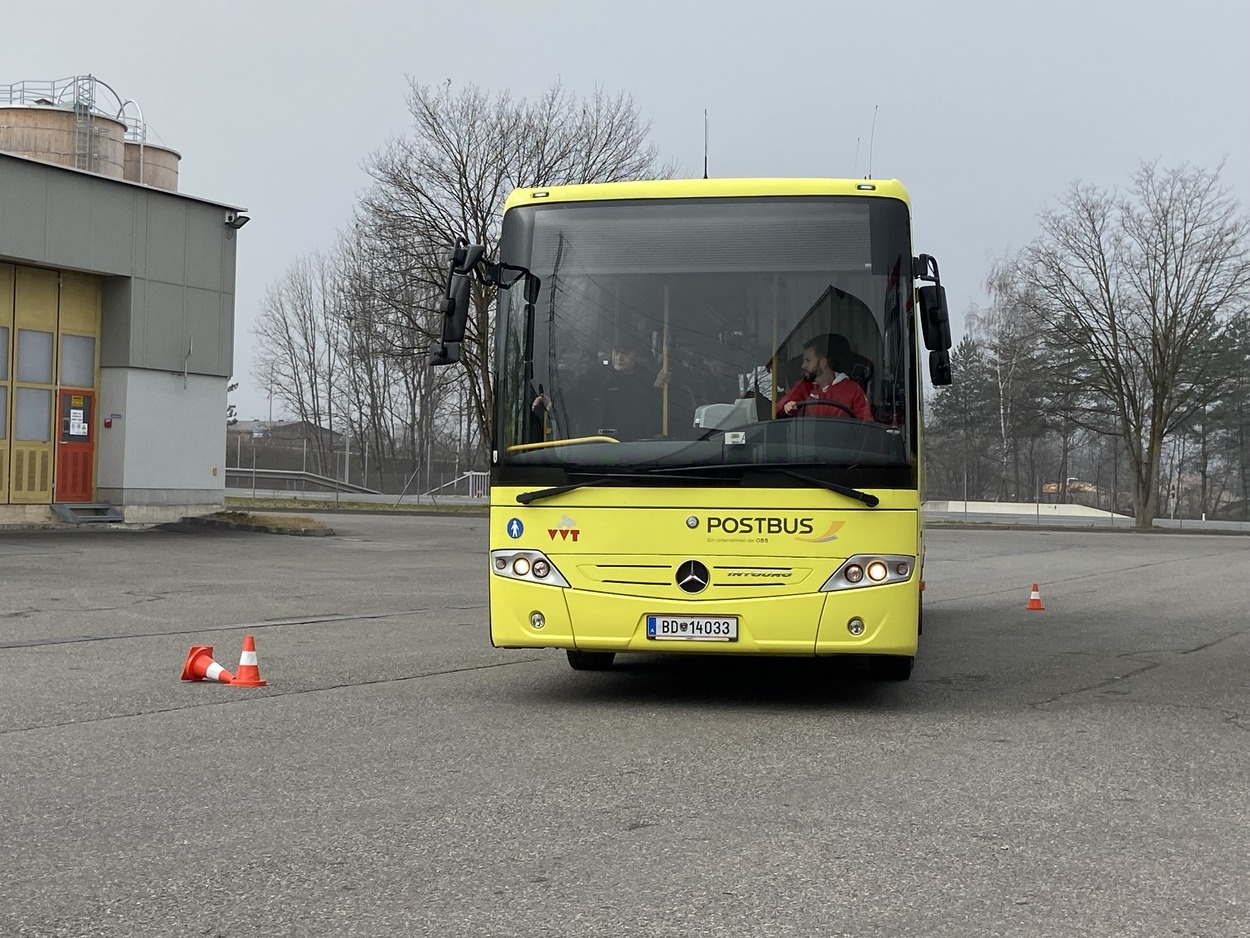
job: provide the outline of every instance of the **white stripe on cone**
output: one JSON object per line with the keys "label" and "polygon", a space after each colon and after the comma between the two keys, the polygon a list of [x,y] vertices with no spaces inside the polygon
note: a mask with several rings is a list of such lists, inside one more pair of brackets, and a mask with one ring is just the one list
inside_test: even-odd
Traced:
{"label": "white stripe on cone", "polygon": [[205,676],[206,680],[216,681],[220,679],[220,675],[226,670],[220,665],[214,661],[208,666]]}
{"label": "white stripe on cone", "polygon": [[258,664],[257,655],[255,651],[243,651],[240,660],[240,667],[249,666],[257,666]]}

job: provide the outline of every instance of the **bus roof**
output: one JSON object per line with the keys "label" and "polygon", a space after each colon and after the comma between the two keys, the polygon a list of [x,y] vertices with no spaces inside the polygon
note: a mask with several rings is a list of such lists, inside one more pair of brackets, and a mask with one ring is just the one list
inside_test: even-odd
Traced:
{"label": "bus roof", "polygon": [[718,178],[714,179],[677,179],[617,182],[515,189],[505,202],[505,211],[538,200],[549,202],[598,201],[636,199],[721,198],[729,197],[854,195],[895,198],[910,204],[905,187],[897,180],[810,178]]}

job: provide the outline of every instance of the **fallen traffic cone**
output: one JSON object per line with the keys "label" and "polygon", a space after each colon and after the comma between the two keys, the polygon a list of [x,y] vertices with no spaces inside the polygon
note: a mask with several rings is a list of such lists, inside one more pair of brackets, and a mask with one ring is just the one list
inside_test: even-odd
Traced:
{"label": "fallen traffic cone", "polygon": [[1039,611],[1044,611],[1045,607],[1042,604],[1038,584],[1034,583],[1032,586],[1031,596],[1026,606],[1026,610]]}
{"label": "fallen traffic cone", "polygon": [[207,680],[230,684],[234,679],[233,675],[213,659],[213,650],[211,646],[192,646],[183,669],[181,680],[193,682]]}
{"label": "fallen traffic cone", "polygon": [[250,634],[244,637],[241,657],[237,674],[232,682],[233,686],[250,687],[266,686],[267,682],[260,678],[254,640]]}

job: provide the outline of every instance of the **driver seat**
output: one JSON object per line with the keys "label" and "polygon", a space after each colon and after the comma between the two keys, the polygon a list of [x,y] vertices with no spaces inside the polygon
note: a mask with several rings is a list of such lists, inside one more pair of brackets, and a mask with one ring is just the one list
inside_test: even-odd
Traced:
{"label": "driver seat", "polygon": [[828,337],[830,362],[834,369],[847,375],[858,383],[871,400],[870,389],[874,372],[874,365],[870,359],[855,352],[845,336],[831,332]]}

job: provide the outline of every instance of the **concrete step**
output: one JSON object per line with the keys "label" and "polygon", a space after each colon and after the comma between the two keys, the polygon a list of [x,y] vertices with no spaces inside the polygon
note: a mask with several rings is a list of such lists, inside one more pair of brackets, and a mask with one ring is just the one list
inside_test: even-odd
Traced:
{"label": "concrete step", "polygon": [[97,523],[118,523],[124,521],[123,513],[117,506],[103,503],[53,503],[52,510],[64,521],[72,524]]}

